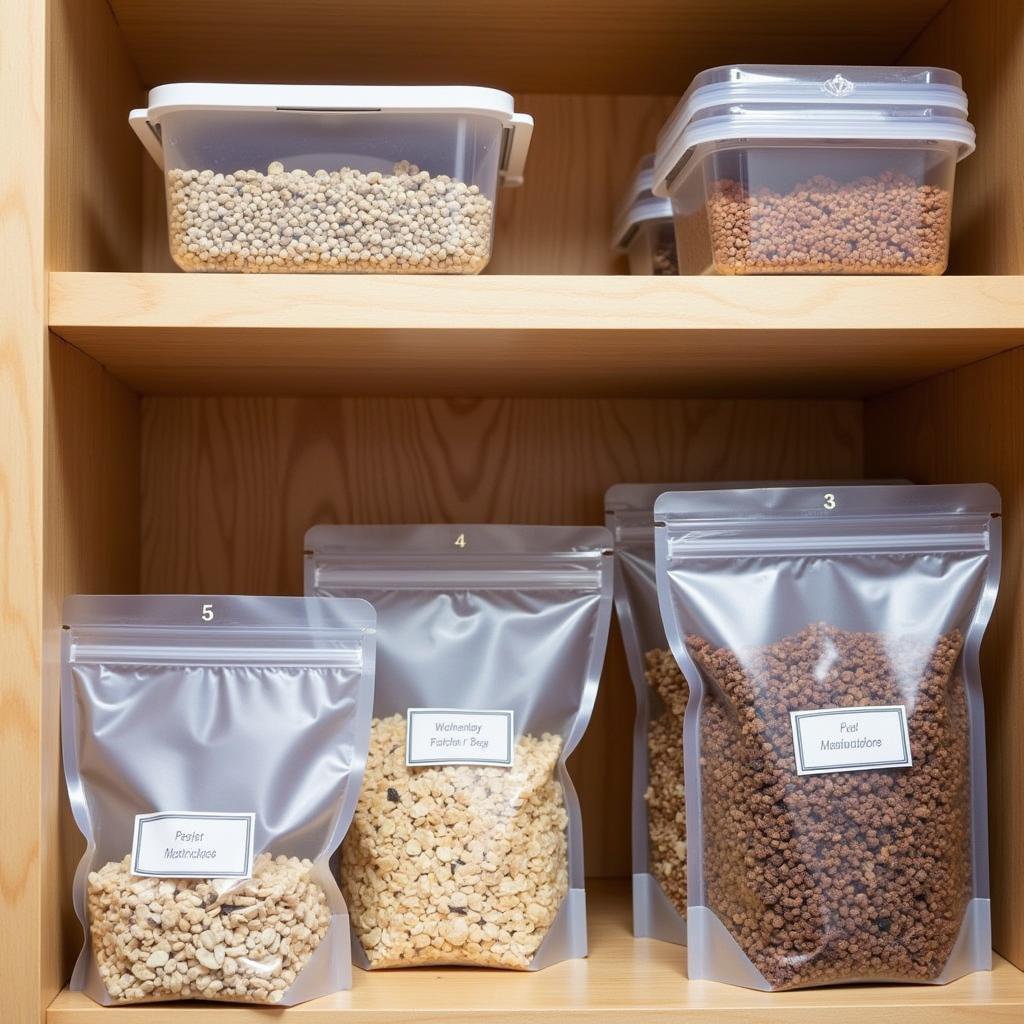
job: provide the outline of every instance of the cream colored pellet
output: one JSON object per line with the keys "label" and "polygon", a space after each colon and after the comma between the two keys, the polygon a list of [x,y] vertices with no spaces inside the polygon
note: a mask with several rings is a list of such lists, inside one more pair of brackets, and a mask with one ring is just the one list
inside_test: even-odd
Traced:
{"label": "cream colored pellet", "polygon": [[172,254],[178,264],[188,271],[411,273],[472,273],[481,270],[489,259],[493,202],[476,187],[443,175],[433,176],[404,161],[395,165],[392,174],[360,171],[346,167],[333,171],[285,170],[280,162],[271,162],[265,174],[252,169],[226,174],[205,170],[175,168],[168,171],[169,236]]}
{"label": "cream colored pellet", "polygon": [[88,877],[87,904],[93,951],[99,974],[113,1000],[121,1002],[164,999],[202,999],[278,1003],[327,932],[332,915],[323,890],[310,877],[311,861],[262,853],[255,859],[252,877],[231,888],[215,879],[173,879],[142,877],[131,874],[131,858],[108,863]]}

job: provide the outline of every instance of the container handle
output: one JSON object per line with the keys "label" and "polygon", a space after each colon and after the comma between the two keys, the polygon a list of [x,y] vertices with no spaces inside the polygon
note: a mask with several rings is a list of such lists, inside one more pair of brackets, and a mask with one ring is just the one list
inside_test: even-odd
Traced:
{"label": "container handle", "polygon": [[144,146],[159,167],[163,168],[163,152],[161,138],[148,118],[148,108],[138,108],[132,110],[129,115],[129,123]]}
{"label": "container handle", "polygon": [[509,121],[510,138],[506,150],[506,156],[502,170],[502,183],[508,187],[517,187],[522,185],[525,162],[531,139],[534,125],[532,116],[520,113],[514,113]]}

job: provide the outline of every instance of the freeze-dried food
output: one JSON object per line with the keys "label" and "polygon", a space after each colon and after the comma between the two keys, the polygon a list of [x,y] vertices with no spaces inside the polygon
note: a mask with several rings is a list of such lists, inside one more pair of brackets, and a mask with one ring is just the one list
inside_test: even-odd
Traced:
{"label": "freeze-dried food", "polygon": [[407,966],[458,965],[534,970],[587,953],[581,820],[565,761],[583,735],[593,708],[605,650],[611,603],[610,537],[602,528],[492,525],[420,525],[416,526],[318,526],[306,533],[306,592],[320,596],[357,596],[373,602],[380,619],[374,722],[363,791],[340,861],[340,880],[351,910],[356,962],[369,969]]}

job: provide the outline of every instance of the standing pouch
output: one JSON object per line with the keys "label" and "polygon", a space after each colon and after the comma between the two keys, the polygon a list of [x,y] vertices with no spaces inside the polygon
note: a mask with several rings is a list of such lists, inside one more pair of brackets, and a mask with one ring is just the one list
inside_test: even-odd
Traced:
{"label": "standing pouch", "polygon": [[378,680],[366,782],[341,858],[341,882],[353,919],[353,960],[365,968],[458,964],[534,970],[587,953],[582,834],[578,802],[564,762],[582,737],[592,713],[606,646],[612,591],[610,536],[602,528],[478,525],[318,526],[306,533],[306,593],[360,597],[374,602],[379,616]]}
{"label": "standing pouch", "polygon": [[351,986],[347,911],[328,863],[351,822],[363,774],[372,706],[375,614],[366,602],[267,597],[75,596],[65,601],[61,688],[62,743],[65,774],[73,815],[88,844],[74,881],[74,904],[86,936],[70,984],[104,1005],[172,999],[199,999],[291,1005]]}
{"label": "standing pouch", "polygon": [[605,495],[606,525],[614,538],[615,608],[636,700],[633,741],[631,821],[633,931],[635,936],[682,944],[686,944],[686,847],[682,723],[687,697],[687,685],[668,646],[658,604],[654,542],[654,503],[658,496],[667,491],[702,485],[625,483],[612,486]]}
{"label": "standing pouch", "polygon": [[793,486],[824,486],[819,480],[765,483],[624,483],[613,485],[605,495],[606,523],[615,544],[615,608],[636,700],[633,741],[632,799],[631,803],[633,932],[637,935],[685,945],[687,892],[684,770],[682,734],[688,687],[667,641],[658,602],[655,562],[654,506],[657,498],[664,492],[737,488]]}
{"label": "standing pouch", "polygon": [[766,990],[855,982],[946,982],[991,965],[984,726],[978,652],[999,585],[1000,497],[989,485],[754,489],[668,493],[655,503],[658,589],[666,633],[691,688],[684,723],[689,868],[689,976]]}

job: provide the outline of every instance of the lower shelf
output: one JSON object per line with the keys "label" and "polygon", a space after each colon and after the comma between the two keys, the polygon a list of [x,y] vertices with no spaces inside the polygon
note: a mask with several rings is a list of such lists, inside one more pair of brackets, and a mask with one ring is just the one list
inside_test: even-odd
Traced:
{"label": "lower shelf", "polygon": [[685,976],[685,950],[651,940],[634,940],[631,935],[628,886],[619,882],[591,882],[589,891],[591,956],[586,960],[566,962],[534,974],[467,969],[383,971],[370,974],[355,970],[354,989],[283,1011],[224,1004],[154,1004],[134,1007],[102,1008],[80,993],[62,992],[47,1011],[47,1024],[77,1024],[108,1019],[119,1024],[251,1024],[284,1014],[305,1024],[383,1024],[387,1023],[448,1024],[465,1018],[484,1024],[562,1024],[568,1014],[595,1024],[769,1021],[790,1024],[819,1024],[823,1021],[863,1024],[969,1024],[992,1021],[1001,1024],[1024,1021],[1024,973],[998,957],[993,972],[973,975],[947,986],[863,986],[771,994],[752,992],[708,982],[688,982]]}

